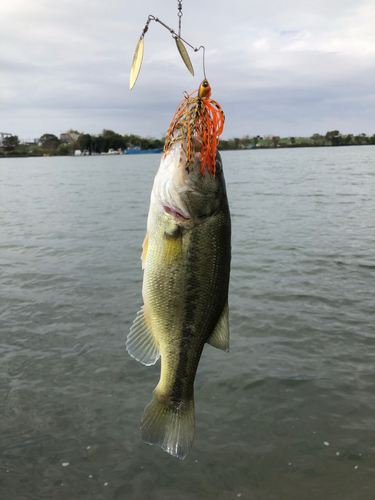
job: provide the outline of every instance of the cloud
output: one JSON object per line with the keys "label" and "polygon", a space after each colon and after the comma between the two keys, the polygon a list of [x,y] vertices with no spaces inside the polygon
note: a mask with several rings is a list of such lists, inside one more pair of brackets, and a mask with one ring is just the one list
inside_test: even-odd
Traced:
{"label": "cloud", "polygon": [[[154,21],[145,37],[145,51],[142,69],[136,85],[132,91],[128,89],[130,68],[135,46],[149,13],[155,15],[177,31],[177,3],[146,0],[141,3],[116,0],[69,0],[58,3],[47,0],[15,1],[0,5],[1,58],[0,105],[3,128],[24,138],[35,137],[46,132],[58,134],[70,127],[96,134],[106,127],[122,133],[161,136],[167,129],[184,90],[190,92],[197,88],[202,77],[202,53],[189,51],[197,76],[192,78],[182,63],[170,34]],[[375,34],[375,6],[372,1],[314,1],[276,0],[248,2],[241,0],[233,0],[230,4],[207,1],[192,0],[183,5],[182,36],[195,46],[205,44],[207,75],[213,89],[213,96],[222,106],[226,114],[225,138],[237,135],[271,133],[279,135],[309,135],[315,132],[325,133],[329,129],[340,129],[344,132],[375,133]]]}

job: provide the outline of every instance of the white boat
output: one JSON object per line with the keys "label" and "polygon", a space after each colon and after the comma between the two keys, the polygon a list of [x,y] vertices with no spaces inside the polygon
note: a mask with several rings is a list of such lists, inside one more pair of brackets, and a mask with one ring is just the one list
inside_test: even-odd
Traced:
{"label": "white boat", "polygon": [[109,149],[110,150],[106,153],[100,153],[103,155],[117,155],[122,154],[121,149],[117,150]]}

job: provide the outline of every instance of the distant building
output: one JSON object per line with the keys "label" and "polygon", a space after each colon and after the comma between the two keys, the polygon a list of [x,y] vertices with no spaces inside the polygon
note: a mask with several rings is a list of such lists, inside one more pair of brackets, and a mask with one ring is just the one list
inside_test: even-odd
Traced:
{"label": "distant building", "polygon": [[62,144],[71,144],[77,141],[80,135],[79,133],[71,132],[68,132],[60,134],[60,140]]}
{"label": "distant building", "polygon": [[28,139],[22,142],[26,145],[31,146],[41,146],[40,139],[41,138],[34,138],[32,141]]}
{"label": "distant building", "polygon": [[11,135],[13,134],[9,133],[0,132],[0,147],[3,147],[3,140],[6,138],[4,137],[13,136]]}

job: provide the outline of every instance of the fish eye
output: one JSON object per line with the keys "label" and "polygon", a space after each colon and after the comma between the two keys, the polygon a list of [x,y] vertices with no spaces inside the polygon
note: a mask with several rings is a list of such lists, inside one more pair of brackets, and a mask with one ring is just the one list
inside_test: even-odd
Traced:
{"label": "fish eye", "polygon": [[209,87],[207,86],[209,85],[207,81],[204,81],[202,85],[205,87]]}

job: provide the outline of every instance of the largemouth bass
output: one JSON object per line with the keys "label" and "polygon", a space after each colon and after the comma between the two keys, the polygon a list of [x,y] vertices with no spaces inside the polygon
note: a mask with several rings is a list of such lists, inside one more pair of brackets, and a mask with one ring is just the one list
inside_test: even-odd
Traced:
{"label": "largemouth bass", "polygon": [[142,263],[144,274],[142,294],[144,305],[134,321],[126,343],[129,354],[145,365],[153,365],[161,356],[161,371],[160,380],[153,393],[153,400],[145,409],[141,423],[141,437],[146,443],[159,446],[168,453],[183,460],[189,452],[193,442],[195,429],[194,396],[194,381],[198,365],[205,342],[225,351],[229,350],[228,293],[231,253],[231,223],[220,153],[215,152],[215,175],[210,175],[207,165],[202,167],[201,152],[202,144],[199,138],[193,138],[190,152],[187,141],[177,141],[168,150],[162,160],[154,181],[147,224],[147,233],[143,244]]}

